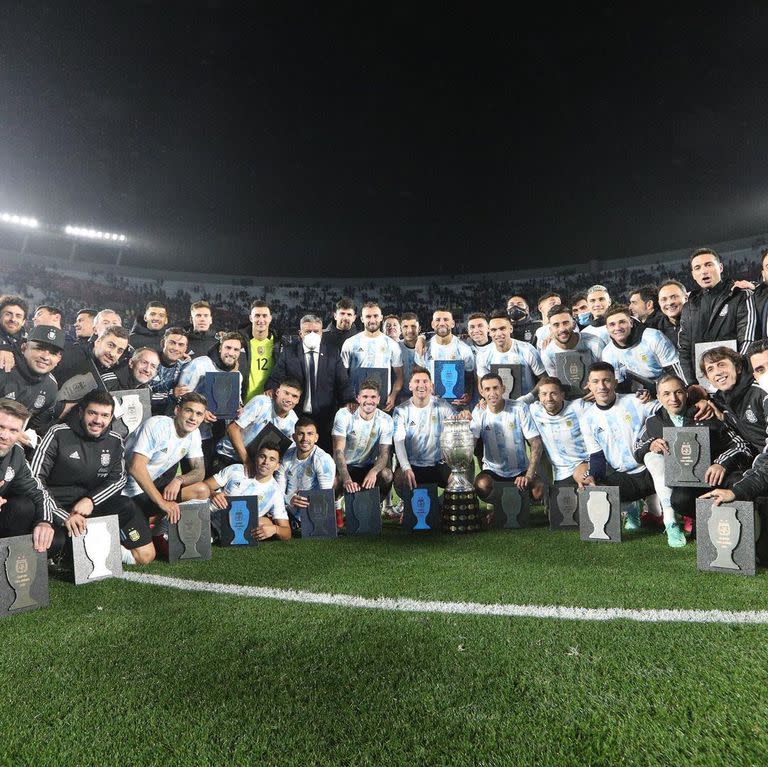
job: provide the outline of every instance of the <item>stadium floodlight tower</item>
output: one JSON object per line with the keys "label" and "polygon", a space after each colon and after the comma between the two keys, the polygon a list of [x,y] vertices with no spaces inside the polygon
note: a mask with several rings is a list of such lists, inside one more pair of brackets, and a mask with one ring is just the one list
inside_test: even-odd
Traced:
{"label": "stadium floodlight tower", "polygon": [[4,211],[0,213],[0,223],[7,226],[26,230],[24,234],[21,250],[22,255],[26,250],[30,231],[35,230],[39,228],[39,223],[38,219],[32,216],[22,215]]}
{"label": "stadium floodlight tower", "polygon": [[97,242],[103,245],[117,247],[116,265],[120,265],[122,257],[123,250],[127,245],[128,239],[125,234],[117,233],[91,227],[67,224],[63,229],[64,233],[69,237],[73,238],[73,241],[69,260],[73,262],[77,249],[78,242],[83,241]]}

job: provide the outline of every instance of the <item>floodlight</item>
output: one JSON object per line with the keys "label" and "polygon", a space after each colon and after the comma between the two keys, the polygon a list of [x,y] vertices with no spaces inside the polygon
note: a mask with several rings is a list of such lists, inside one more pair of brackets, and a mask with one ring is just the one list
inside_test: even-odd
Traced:
{"label": "floodlight", "polygon": [[97,240],[126,243],[127,239],[126,235],[122,234],[114,233],[83,226],[75,225],[66,225],[64,228],[64,233],[70,236],[94,240]]}
{"label": "floodlight", "polygon": [[0,215],[0,221],[11,224],[33,229],[38,227],[39,223],[36,218],[29,216],[22,216],[17,214],[6,212],[2,212]]}

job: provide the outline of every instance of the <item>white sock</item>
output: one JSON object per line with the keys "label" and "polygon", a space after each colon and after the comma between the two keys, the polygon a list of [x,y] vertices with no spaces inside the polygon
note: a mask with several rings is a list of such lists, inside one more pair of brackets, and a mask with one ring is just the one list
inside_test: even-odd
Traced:
{"label": "white sock", "polygon": [[122,563],[129,565],[135,565],[136,563],[134,556],[131,550],[121,546],[122,554]]}

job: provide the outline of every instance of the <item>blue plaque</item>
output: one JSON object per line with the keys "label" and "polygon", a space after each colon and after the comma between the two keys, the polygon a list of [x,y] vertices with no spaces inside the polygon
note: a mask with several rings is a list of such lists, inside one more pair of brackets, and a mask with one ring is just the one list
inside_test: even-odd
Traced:
{"label": "blue plaque", "polygon": [[206,372],[197,386],[197,391],[207,398],[207,409],[221,420],[236,418],[240,402],[240,374],[236,372],[218,371],[214,372]]}
{"label": "blue plaque", "polygon": [[416,487],[412,492],[403,499],[404,506],[403,527],[408,530],[415,532],[442,532],[442,521],[438,497],[438,484],[425,484]]}
{"label": "blue plaque", "polygon": [[255,546],[260,543],[256,537],[259,522],[258,503],[258,496],[229,496],[229,508],[225,510],[217,509],[212,512],[212,526],[218,530],[219,534],[219,546]]}
{"label": "blue plaque", "polygon": [[380,505],[380,493],[378,487],[368,490],[363,490],[353,493],[345,493],[345,530],[350,535],[377,535],[381,534],[382,527]]}
{"label": "blue plaque", "polygon": [[453,400],[461,398],[465,392],[465,368],[463,360],[459,359],[457,360],[434,360],[434,383],[435,393],[438,397],[449,400]]}
{"label": "blue plaque", "polygon": [[320,490],[302,491],[298,494],[307,498],[310,506],[301,510],[301,538],[337,538],[337,530],[334,492],[330,489]]}

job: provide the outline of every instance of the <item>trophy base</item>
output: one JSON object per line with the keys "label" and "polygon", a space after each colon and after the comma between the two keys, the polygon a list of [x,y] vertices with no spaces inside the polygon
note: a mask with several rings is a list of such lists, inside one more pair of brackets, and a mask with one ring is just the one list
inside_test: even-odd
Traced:
{"label": "trophy base", "polygon": [[442,524],[444,533],[457,534],[479,532],[482,528],[482,517],[477,497],[473,489],[465,490],[446,489],[443,496],[442,517]]}

